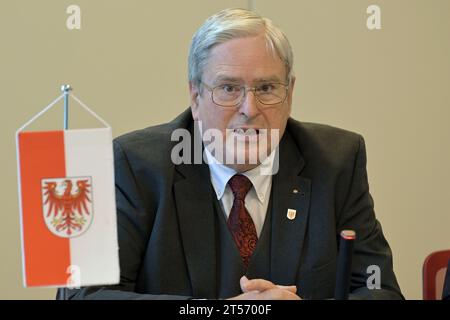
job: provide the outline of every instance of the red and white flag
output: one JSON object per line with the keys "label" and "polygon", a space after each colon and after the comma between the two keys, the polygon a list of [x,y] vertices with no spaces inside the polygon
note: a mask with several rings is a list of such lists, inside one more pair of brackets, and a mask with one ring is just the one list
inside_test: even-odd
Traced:
{"label": "red and white flag", "polygon": [[77,287],[82,286],[119,283],[119,265],[114,180],[114,171],[111,127],[94,129],[67,130],[39,132],[17,132],[17,143],[23,266],[24,286]]}

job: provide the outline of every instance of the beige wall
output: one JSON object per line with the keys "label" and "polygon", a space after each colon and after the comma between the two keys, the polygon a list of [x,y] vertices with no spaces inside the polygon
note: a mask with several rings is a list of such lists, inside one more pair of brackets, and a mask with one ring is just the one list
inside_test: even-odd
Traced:
{"label": "beige wall", "polygon": [[[450,192],[450,125],[450,0],[418,0],[375,1],[358,0],[336,1],[282,1],[254,0],[256,10],[272,19],[285,30],[294,48],[297,80],[293,114],[296,119],[326,123],[362,133],[366,138],[370,187],[375,200],[377,215],[394,252],[394,266],[405,297],[412,299],[421,299],[421,265],[426,255],[434,250],[450,248],[450,209],[448,203]],[[206,17],[222,8],[235,6],[246,7],[248,1],[140,1],[120,0],[24,1],[2,0],[0,4],[0,109],[3,113],[0,138],[2,154],[0,195],[3,212],[0,227],[0,299],[54,298],[54,289],[23,289],[21,281],[21,265],[14,131],[57,96],[59,85],[68,82],[75,88],[75,94],[99,113],[111,124],[116,135],[138,128],[170,120],[188,105],[186,62],[188,46],[193,33]],[[82,30],[67,31],[65,10],[69,4],[79,4],[82,11]],[[370,31],[366,28],[366,7],[371,4],[380,5],[382,13],[382,30]],[[61,112],[55,112],[43,118],[35,128],[54,128],[62,126]],[[93,123],[73,110],[71,126],[88,126]]]}

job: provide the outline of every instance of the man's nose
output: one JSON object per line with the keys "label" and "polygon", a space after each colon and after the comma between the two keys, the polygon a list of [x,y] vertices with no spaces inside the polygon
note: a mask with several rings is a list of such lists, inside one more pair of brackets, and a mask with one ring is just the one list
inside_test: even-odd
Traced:
{"label": "man's nose", "polygon": [[239,112],[246,115],[249,118],[253,118],[259,114],[260,113],[259,104],[258,106],[259,103],[255,95],[255,94],[254,90],[248,90],[239,107]]}

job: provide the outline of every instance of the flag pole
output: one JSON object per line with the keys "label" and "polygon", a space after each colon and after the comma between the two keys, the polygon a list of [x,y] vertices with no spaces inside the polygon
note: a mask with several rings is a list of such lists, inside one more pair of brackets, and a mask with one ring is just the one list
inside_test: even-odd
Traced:
{"label": "flag pole", "polygon": [[[63,92],[64,96],[64,116],[63,114],[64,120],[64,130],[68,130],[68,115],[69,109],[68,111],[69,103],[69,93],[72,89],[70,85],[66,84],[61,86],[61,91]],[[61,288],[62,293],[61,298],[63,300],[68,300],[68,293],[66,288]]]}
{"label": "flag pole", "polygon": [[68,111],[69,103],[69,91],[73,90],[72,89],[72,87],[70,85],[66,84],[61,86],[61,90],[64,94],[64,130],[68,130],[68,115],[69,109]]}

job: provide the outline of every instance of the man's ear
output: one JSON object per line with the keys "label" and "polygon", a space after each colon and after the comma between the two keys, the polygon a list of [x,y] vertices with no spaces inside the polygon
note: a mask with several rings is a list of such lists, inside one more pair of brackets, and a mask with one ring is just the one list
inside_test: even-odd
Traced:
{"label": "man's ear", "polygon": [[199,108],[199,99],[200,95],[198,86],[196,85],[191,81],[189,83],[189,88],[191,104],[191,112],[194,120],[198,120]]}
{"label": "man's ear", "polygon": [[287,96],[289,106],[292,106],[292,97],[294,89],[296,79],[293,75],[289,83],[288,98]]}

